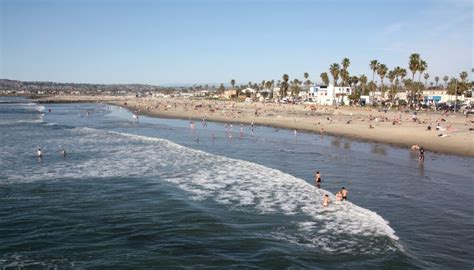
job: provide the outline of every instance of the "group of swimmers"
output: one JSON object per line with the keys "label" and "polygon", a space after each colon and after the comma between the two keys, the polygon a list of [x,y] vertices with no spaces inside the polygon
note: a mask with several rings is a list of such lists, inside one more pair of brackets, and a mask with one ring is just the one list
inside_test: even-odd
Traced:
{"label": "group of swimmers", "polygon": [[[41,148],[40,147],[37,151],[37,156],[38,158],[42,158],[43,156],[43,152]],[[60,151],[60,154],[64,157],[66,156],[66,152],[64,148],[63,147]]]}
{"label": "group of swimmers", "polygon": [[425,158],[424,153],[425,152],[424,148],[419,146],[418,144],[414,144],[413,146],[412,144],[411,150],[414,151],[419,151],[419,159],[418,157],[419,162],[424,162]]}
{"label": "group of swimmers", "polygon": [[[348,190],[344,187],[343,187],[336,193],[335,198],[336,196],[336,201],[346,201],[348,196]],[[319,171],[317,171],[315,175],[315,182],[317,187],[320,188],[320,187],[322,180],[321,175]],[[325,207],[329,206],[329,205],[331,201],[328,194],[325,194],[323,198],[323,206]]]}

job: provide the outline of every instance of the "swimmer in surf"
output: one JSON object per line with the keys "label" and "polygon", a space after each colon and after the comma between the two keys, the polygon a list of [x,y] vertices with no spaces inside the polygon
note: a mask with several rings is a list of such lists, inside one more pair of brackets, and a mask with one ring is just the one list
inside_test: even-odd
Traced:
{"label": "swimmer in surf", "polygon": [[424,156],[424,148],[422,147],[420,147],[419,152],[419,160],[420,162],[424,162],[425,157]]}
{"label": "swimmer in surf", "polygon": [[42,156],[42,151],[40,147],[37,152],[37,157],[41,158],[43,155]]}
{"label": "swimmer in surf", "polygon": [[330,200],[328,194],[325,194],[323,200],[323,206],[325,207],[329,206]]}
{"label": "swimmer in surf", "polygon": [[317,186],[318,184],[318,187],[321,183],[321,176],[319,171],[317,171],[315,175],[315,180]]}
{"label": "swimmer in surf", "polygon": [[342,195],[342,200],[344,200],[342,201],[347,200],[348,192],[347,188],[346,190],[345,187],[342,187],[341,191],[340,191]]}

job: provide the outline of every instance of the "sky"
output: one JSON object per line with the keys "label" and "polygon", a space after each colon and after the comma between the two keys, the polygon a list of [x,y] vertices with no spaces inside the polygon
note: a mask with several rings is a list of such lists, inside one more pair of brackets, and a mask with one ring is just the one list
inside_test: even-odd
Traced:
{"label": "sky", "polygon": [[418,53],[428,64],[427,71],[431,77],[458,76],[461,71],[467,71],[473,80],[473,1],[467,0],[312,0],[262,0],[258,1],[204,0],[146,0],[0,0],[0,78],[28,81],[43,81],[97,83],[139,83],[161,85],[192,83],[203,84],[229,83],[234,78],[239,85],[266,80],[278,80],[286,73],[292,78],[303,79],[303,72],[308,72],[312,80],[319,81],[321,72],[327,72],[331,63],[340,63],[345,56],[352,61],[348,71],[353,75],[367,74],[370,80],[372,76],[368,62],[375,59],[391,68],[398,66],[407,68],[409,54]]}

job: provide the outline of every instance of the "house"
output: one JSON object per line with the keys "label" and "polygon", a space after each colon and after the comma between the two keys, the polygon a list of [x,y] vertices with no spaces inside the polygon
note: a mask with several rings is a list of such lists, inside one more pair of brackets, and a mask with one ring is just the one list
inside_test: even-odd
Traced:
{"label": "house", "polygon": [[246,95],[244,96],[250,97],[255,95],[257,91],[255,89],[251,88],[247,87],[249,88],[246,88],[242,90],[241,91],[241,95]]}
{"label": "house", "polygon": [[[430,89],[428,90],[424,90],[422,91],[423,101],[425,103],[434,103],[434,104],[442,102],[446,102],[454,100],[454,96],[448,94],[446,89]],[[459,96],[456,98],[463,100],[463,96]]]}
{"label": "house", "polygon": [[227,99],[235,98],[237,95],[237,90],[233,89],[235,90],[225,90],[221,95],[222,98]]}
{"label": "house", "polygon": [[316,103],[322,105],[330,105],[349,104],[349,97],[353,92],[352,88],[348,86],[338,87],[331,84],[327,85],[319,85],[315,84],[314,86],[310,87],[309,91],[307,95],[308,100]]}

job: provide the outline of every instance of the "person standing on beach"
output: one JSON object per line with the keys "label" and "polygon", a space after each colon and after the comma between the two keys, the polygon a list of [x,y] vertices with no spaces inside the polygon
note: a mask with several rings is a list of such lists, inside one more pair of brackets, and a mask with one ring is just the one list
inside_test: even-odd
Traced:
{"label": "person standing on beach", "polygon": [[342,187],[341,191],[340,191],[342,196],[342,200],[345,201],[347,200],[348,192],[347,188],[346,190],[345,187]]}

